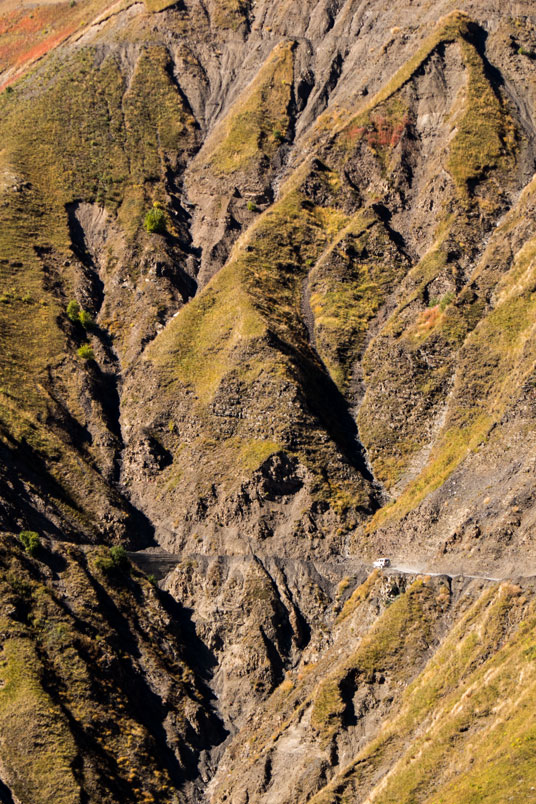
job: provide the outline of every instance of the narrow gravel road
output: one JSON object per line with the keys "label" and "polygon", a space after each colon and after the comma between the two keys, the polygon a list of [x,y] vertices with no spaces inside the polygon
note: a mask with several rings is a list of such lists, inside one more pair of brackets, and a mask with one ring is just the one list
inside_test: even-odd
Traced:
{"label": "narrow gravel road", "polygon": [[478,579],[498,582],[503,580],[507,580],[506,576],[504,577],[497,577],[485,575],[460,573],[447,571],[434,571],[422,566],[414,566],[399,564],[391,564],[385,571],[392,571],[404,574],[418,574],[434,576],[435,577],[444,575],[450,578],[454,578],[461,577],[471,579]]}
{"label": "narrow gravel road", "polygon": [[[389,567],[381,569],[385,573],[400,573],[408,575],[416,575],[445,576],[451,578],[462,578],[497,582],[520,577],[533,578],[533,574],[525,576],[515,574],[498,576],[485,574],[485,570],[480,573],[468,573],[455,571],[451,569],[438,570],[437,566],[433,569],[423,564],[412,564],[400,563],[395,559]],[[129,552],[129,558],[148,574],[153,574],[160,580],[172,571],[181,561],[183,557],[176,553],[170,553],[162,549],[151,548],[145,552],[145,550]],[[364,570],[370,573],[373,568],[370,562],[361,561],[357,557],[345,559],[335,560],[332,563],[350,575],[355,575]],[[324,561],[314,562],[306,561],[307,564],[313,563],[321,570],[323,566],[331,563]],[[224,557],[228,560],[244,561],[245,555]],[[216,558],[216,556],[203,555],[202,557],[207,559]],[[290,563],[299,562],[299,559],[288,559]]]}

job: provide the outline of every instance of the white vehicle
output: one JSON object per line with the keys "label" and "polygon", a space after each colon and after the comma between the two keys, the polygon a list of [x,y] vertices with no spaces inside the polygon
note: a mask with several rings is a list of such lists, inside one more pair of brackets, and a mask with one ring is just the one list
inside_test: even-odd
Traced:
{"label": "white vehicle", "polygon": [[389,558],[385,557],[381,557],[381,558],[376,559],[373,564],[374,569],[375,568],[385,568],[390,566],[391,562]]}

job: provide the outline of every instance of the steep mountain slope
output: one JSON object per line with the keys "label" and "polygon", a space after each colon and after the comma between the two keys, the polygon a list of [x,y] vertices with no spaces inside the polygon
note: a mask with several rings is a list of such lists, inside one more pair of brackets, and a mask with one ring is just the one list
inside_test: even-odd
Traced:
{"label": "steep mountain slope", "polygon": [[0,679],[1,692],[0,711],[2,801],[176,801],[176,787],[183,787],[195,774],[199,752],[223,740],[224,728],[212,710],[211,696],[204,682],[211,658],[203,653],[186,616],[161,595],[142,575],[131,571],[127,561],[100,548],[92,549],[57,545],[53,551],[41,546],[34,557],[28,556],[13,538],[4,535],[0,560],[2,564],[2,641]]}
{"label": "steep mountain slope", "polygon": [[[0,773],[5,801],[44,802],[63,794],[66,801],[418,802],[531,800],[532,699],[534,535],[536,182],[536,16],[528,0],[507,14],[499,2],[398,2],[230,0],[25,3],[0,9],[0,399],[0,526],[5,530],[6,604],[17,625],[5,628],[6,687],[0,690]],[[160,593],[107,550],[120,543],[163,578]],[[367,576],[367,565],[382,552],[411,575]],[[30,560],[12,537],[27,528],[40,534],[43,552]],[[94,655],[88,645],[103,631],[118,657],[109,664],[97,641]],[[26,738],[21,704],[32,692],[36,718]],[[21,654],[35,657],[35,675],[20,674]],[[49,620],[68,635],[48,645]],[[20,731],[20,748],[9,752],[9,730]],[[470,583],[450,579],[460,571],[482,578]],[[76,657],[67,673],[59,658],[64,651]],[[94,736],[104,727],[111,733],[105,747]],[[35,769],[21,759],[30,750],[34,740]],[[415,577],[423,570],[446,574],[439,578]]]}
{"label": "steep mountain slope", "polygon": [[509,583],[490,590],[475,582],[467,589],[450,588],[445,579],[420,578],[407,585],[372,576],[349,599],[333,624],[333,641],[316,661],[313,653],[296,671],[288,674],[271,697],[231,741],[210,787],[209,801],[413,802],[533,801],[535,773],[533,759],[534,723],[532,716],[534,681],[532,653],[533,606],[519,587]]}

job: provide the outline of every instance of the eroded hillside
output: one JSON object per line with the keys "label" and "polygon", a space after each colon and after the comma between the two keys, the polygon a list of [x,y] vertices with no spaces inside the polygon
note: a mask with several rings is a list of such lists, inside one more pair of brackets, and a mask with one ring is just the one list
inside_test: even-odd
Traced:
{"label": "eroded hillside", "polygon": [[[0,520],[5,540],[5,688],[0,689],[0,797],[10,802],[72,801],[333,802],[432,802],[531,801],[533,660],[534,492],[536,222],[536,16],[528,0],[507,11],[498,2],[434,3],[322,0],[308,2],[76,0],[70,3],[6,3],[0,10],[0,474]],[[161,580],[160,591],[108,550],[122,545]],[[41,548],[29,558],[13,537],[24,529],[39,533]],[[373,557],[388,554],[398,572],[367,576]],[[21,704],[31,689],[40,705],[25,702],[33,727],[26,738]],[[116,659],[95,639],[98,632],[115,647]],[[7,734],[22,734],[11,751]],[[62,632],[49,641],[50,622]]]}

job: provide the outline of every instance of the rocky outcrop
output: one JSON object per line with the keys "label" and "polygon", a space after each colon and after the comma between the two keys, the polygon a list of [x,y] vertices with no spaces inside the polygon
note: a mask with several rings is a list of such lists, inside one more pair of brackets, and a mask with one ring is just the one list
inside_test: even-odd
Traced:
{"label": "rocky outcrop", "polygon": [[[4,529],[4,682],[0,696],[0,800],[39,804],[50,801],[229,802],[402,802],[492,800],[526,801],[531,785],[532,619],[536,548],[533,537],[536,211],[535,84],[536,21],[529,0],[505,13],[504,3],[467,0],[455,11],[448,2],[182,0],[93,1],[81,8],[36,4],[43,55],[31,74],[19,30],[36,25],[24,9],[1,11],[0,36],[12,37],[0,55],[0,120],[0,454],[0,523]],[[26,529],[40,533],[42,552],[31,558],[13,536]],[[123,545],[161,588],[131,567],[110,545]],[[377,555],[388,555],[400,571],[368,574]]]}

